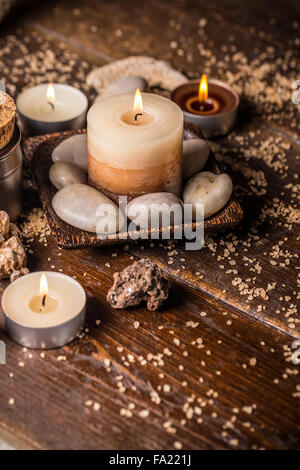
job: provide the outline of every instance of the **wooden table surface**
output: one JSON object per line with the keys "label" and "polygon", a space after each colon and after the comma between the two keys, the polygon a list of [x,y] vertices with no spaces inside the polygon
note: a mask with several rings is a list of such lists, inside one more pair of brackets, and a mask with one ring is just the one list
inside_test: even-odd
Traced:
{"label": "wooden table surface", "polygon": [[[164,1],[54,1],[31,5],[7,19],[0,27],[0,77],[5,80],[8,92],[15,96],[24,86],[45,80],[45,75],[58,81],[77,85],[93,100],[96,91],[85,84],[86,74],[97,66],[131,55],[147,55],[167,60],[190,78],[199,77],[202,72],[233,84],[241,95],[241,108],[236,130],[228,136],[211,142],[221,166],[233,177],[236,195],[245,209],[244,225],[236,231],[208,238],[201,251],[185,251],[183,243],[140,242],[117,248],[64,251],[59,249],[51,235],[44,240],[38,235],[27,241],[29,270],[60,270],[78,278],[88,295],[86,329],[81,338],[58,350],[44,351],[24,350],[0,330],[0,339],[6,341],[7,365],[0,366],[0,436],[16,447],[46,449],[299,449],[299,366],[293,358],[295,342],[300,336],[300,322],[297,307],[299,287],[299,175],[300,150],[298,106],[291,102],[293,80],[299,79],[300,5],[294,1],[184,0]],[[171,294],[165,307],[155,315],[143,306],[126,311],[111,309],[105,300],[114,273],[144,255],[157,262],[171,282]],[[25,208],[21,223],[26,225],[39,207],[39,199],[26,178]],[[1,281],[1,291],[8,284]]]}

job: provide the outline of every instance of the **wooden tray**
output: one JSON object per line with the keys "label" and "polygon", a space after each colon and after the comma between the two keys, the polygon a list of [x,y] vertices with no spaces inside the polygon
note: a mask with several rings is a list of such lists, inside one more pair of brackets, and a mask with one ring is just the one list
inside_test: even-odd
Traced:
{"label": "wooden tray", "polygon": [[[86,133],[86,129],[82,129],[75,131],[69,131],[32,137],[26,140],[23,147],[24,156],[30,164],[39,193],[43,208],[46,214],[51,231],[59,246],[70,249],[111,245],[131,241],[130,232],[115,234],[105,237],[76,228],[66,223],[56,215],[52,207],[52,199],[57,190],[50,182],[48,176],[49,168],[52,163],[51,154],[54,148],[61,142],[72,135]],[[238,202],[231,198],[225,207],[216,214],[204,220],[204,228],[205,232],[211,232],[224,231],[230,228],[234,228],[241,222],[243,215],[242,208]],[[220,171],[212,151],[204,168],[220,175]],[[191,126],[185,126],[184,139],[186,140],[197,137],[197,129]],[[162,233],[162,229],[150,229],[146,231],[151,239],[151,233],[158,232],[160,237]],[[202,223],[192,223],[193,230]],[[172,238],[174,231],[174,227],[169,227]],[[180,227],[183,231],[185,227],[183,223]]]}

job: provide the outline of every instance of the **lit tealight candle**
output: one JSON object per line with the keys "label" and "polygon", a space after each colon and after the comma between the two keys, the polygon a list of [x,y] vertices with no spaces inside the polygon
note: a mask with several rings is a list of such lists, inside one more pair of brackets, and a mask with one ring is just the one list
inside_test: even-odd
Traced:
{"label": "lit tealight candle", "polygon": [[177,103],[183,111],[185,121],[195,124],[201,129],[202,134],[205,138],[209,138],[224,135],[229,132],[233,128],[236,117],[239,101],[237,93],[228,85],[218,80],[211,80],[207,81],[206,75],[202,75],[200,82],[196,80],[185,83],[173,90],[171,97],[173,101]]}
{"label": "lit tealight candle", "polygon": [[88,103],[86,96],[79,90],[73,87],[62,84],[55,84],[49,83],[36,86],[23,91],[17,98],[16,104],[19,118],[23,132],[27,135],[33,135],[77,129],[84,126],[85,122]]}
{"label": "lit tealight candle", "polygon": [[45,349],[59,347],[73,340],[82,327],[85,319],[85,312],[86,296],[82,287],[76,280],[62,273],[52,272],[43,273],[35,272],[21,277],[8,286],[2,295],[2,309],[4,313],[6,326],[9,335],[17,342],[28,347]]}
{"label": "lit tealight candle", "polygon": [[182,181],[182,157],[183,115],[181,109],[172,101],[157,95],[146,93],[141,94],[138,89],[134,98],[132,94],[115,95],[101,99],[88,111],[88,158],[90,183],[113,199],[117,200],[118,195],[136,196],[147,193],[165,191],[180,194]]}

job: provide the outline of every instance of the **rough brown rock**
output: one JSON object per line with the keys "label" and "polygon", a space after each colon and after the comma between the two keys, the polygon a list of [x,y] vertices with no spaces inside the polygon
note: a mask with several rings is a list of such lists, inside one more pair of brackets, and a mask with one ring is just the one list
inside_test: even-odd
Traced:
{"label": "rough brown rock", "polygon": [[146,301],[148,310],[157,310],[168,296],[169,290],[169,282],[163,277],[161,269],[149,259],[142,259],[135,262],[120,272],[114,273],[114,283],[107,295],[107,300],[113,308],[121,309],[139,305],[142,301]]}
{"label": "rough brown rock", "polygon": [[10,141],[12,137],[14,129],[16,112],[16,106],[13,99],[8,95],[0,90],[0,149],[6,146]]}
{"label": "rough brown rock", "polygon": [[3,278],[9,277],[11,282],[21,276],[28,273],[30,271],[26,268],[27,258],[26,253],[22,243],[19,237],[19,231],[16,225],[11,223],[10,222],[8,214],[4,211],[0,211],[0,279]]}
{"label": "rough brown rock", "polygon": [[9,215],[4,211],[0,211],[0,233],[4,238],[6,240],[9,233],[10,224]]}

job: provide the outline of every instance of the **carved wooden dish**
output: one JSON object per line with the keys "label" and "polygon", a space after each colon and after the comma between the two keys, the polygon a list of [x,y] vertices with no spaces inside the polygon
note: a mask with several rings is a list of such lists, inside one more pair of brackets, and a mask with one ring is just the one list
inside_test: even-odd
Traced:
{"label": "carved wooden dish", "polygon": [[[51,231],[59,246],[70,249],[112,245],[131,241],[132,238],[129,232],[111,235],[107,237],[97,235],[74,227],[66,223],[56,215],[52,207],[52,199],[57,190],[50,182],[48,177],[49,169],[52,163],[51,154],[54,148],[65,139],[73,135],[77,134],[85,133],[87,129],[82,129],[75,131],[69,131],[32,137],[26,140],[23,148],[24,156],[30,163],[34,178],[37,185],[43,208],[46,214]],[[243,215],[242,208],[238,202],[231,198],[225,207],[216,214],[204,220],[204,228],[205,232],[211,232],[224,231],[230,228],[234,228],[241,222]],[[211,152],[205,168],[217,174],[221,174],[215,158]],[[184,139],[186,140],[197,137],[197,130],[190,126],[185,126]],[[154,232],[158,232],[160,238],[163,231],[162,229],[149,229],[147,231],[149,240]],[[196,226],[200,226],[201,223],[188,224],[195,230]],[[169,227],[172,238],[174,231],[174,227]],[[183,223],[179,228],[183,231],[186,226]]]}

